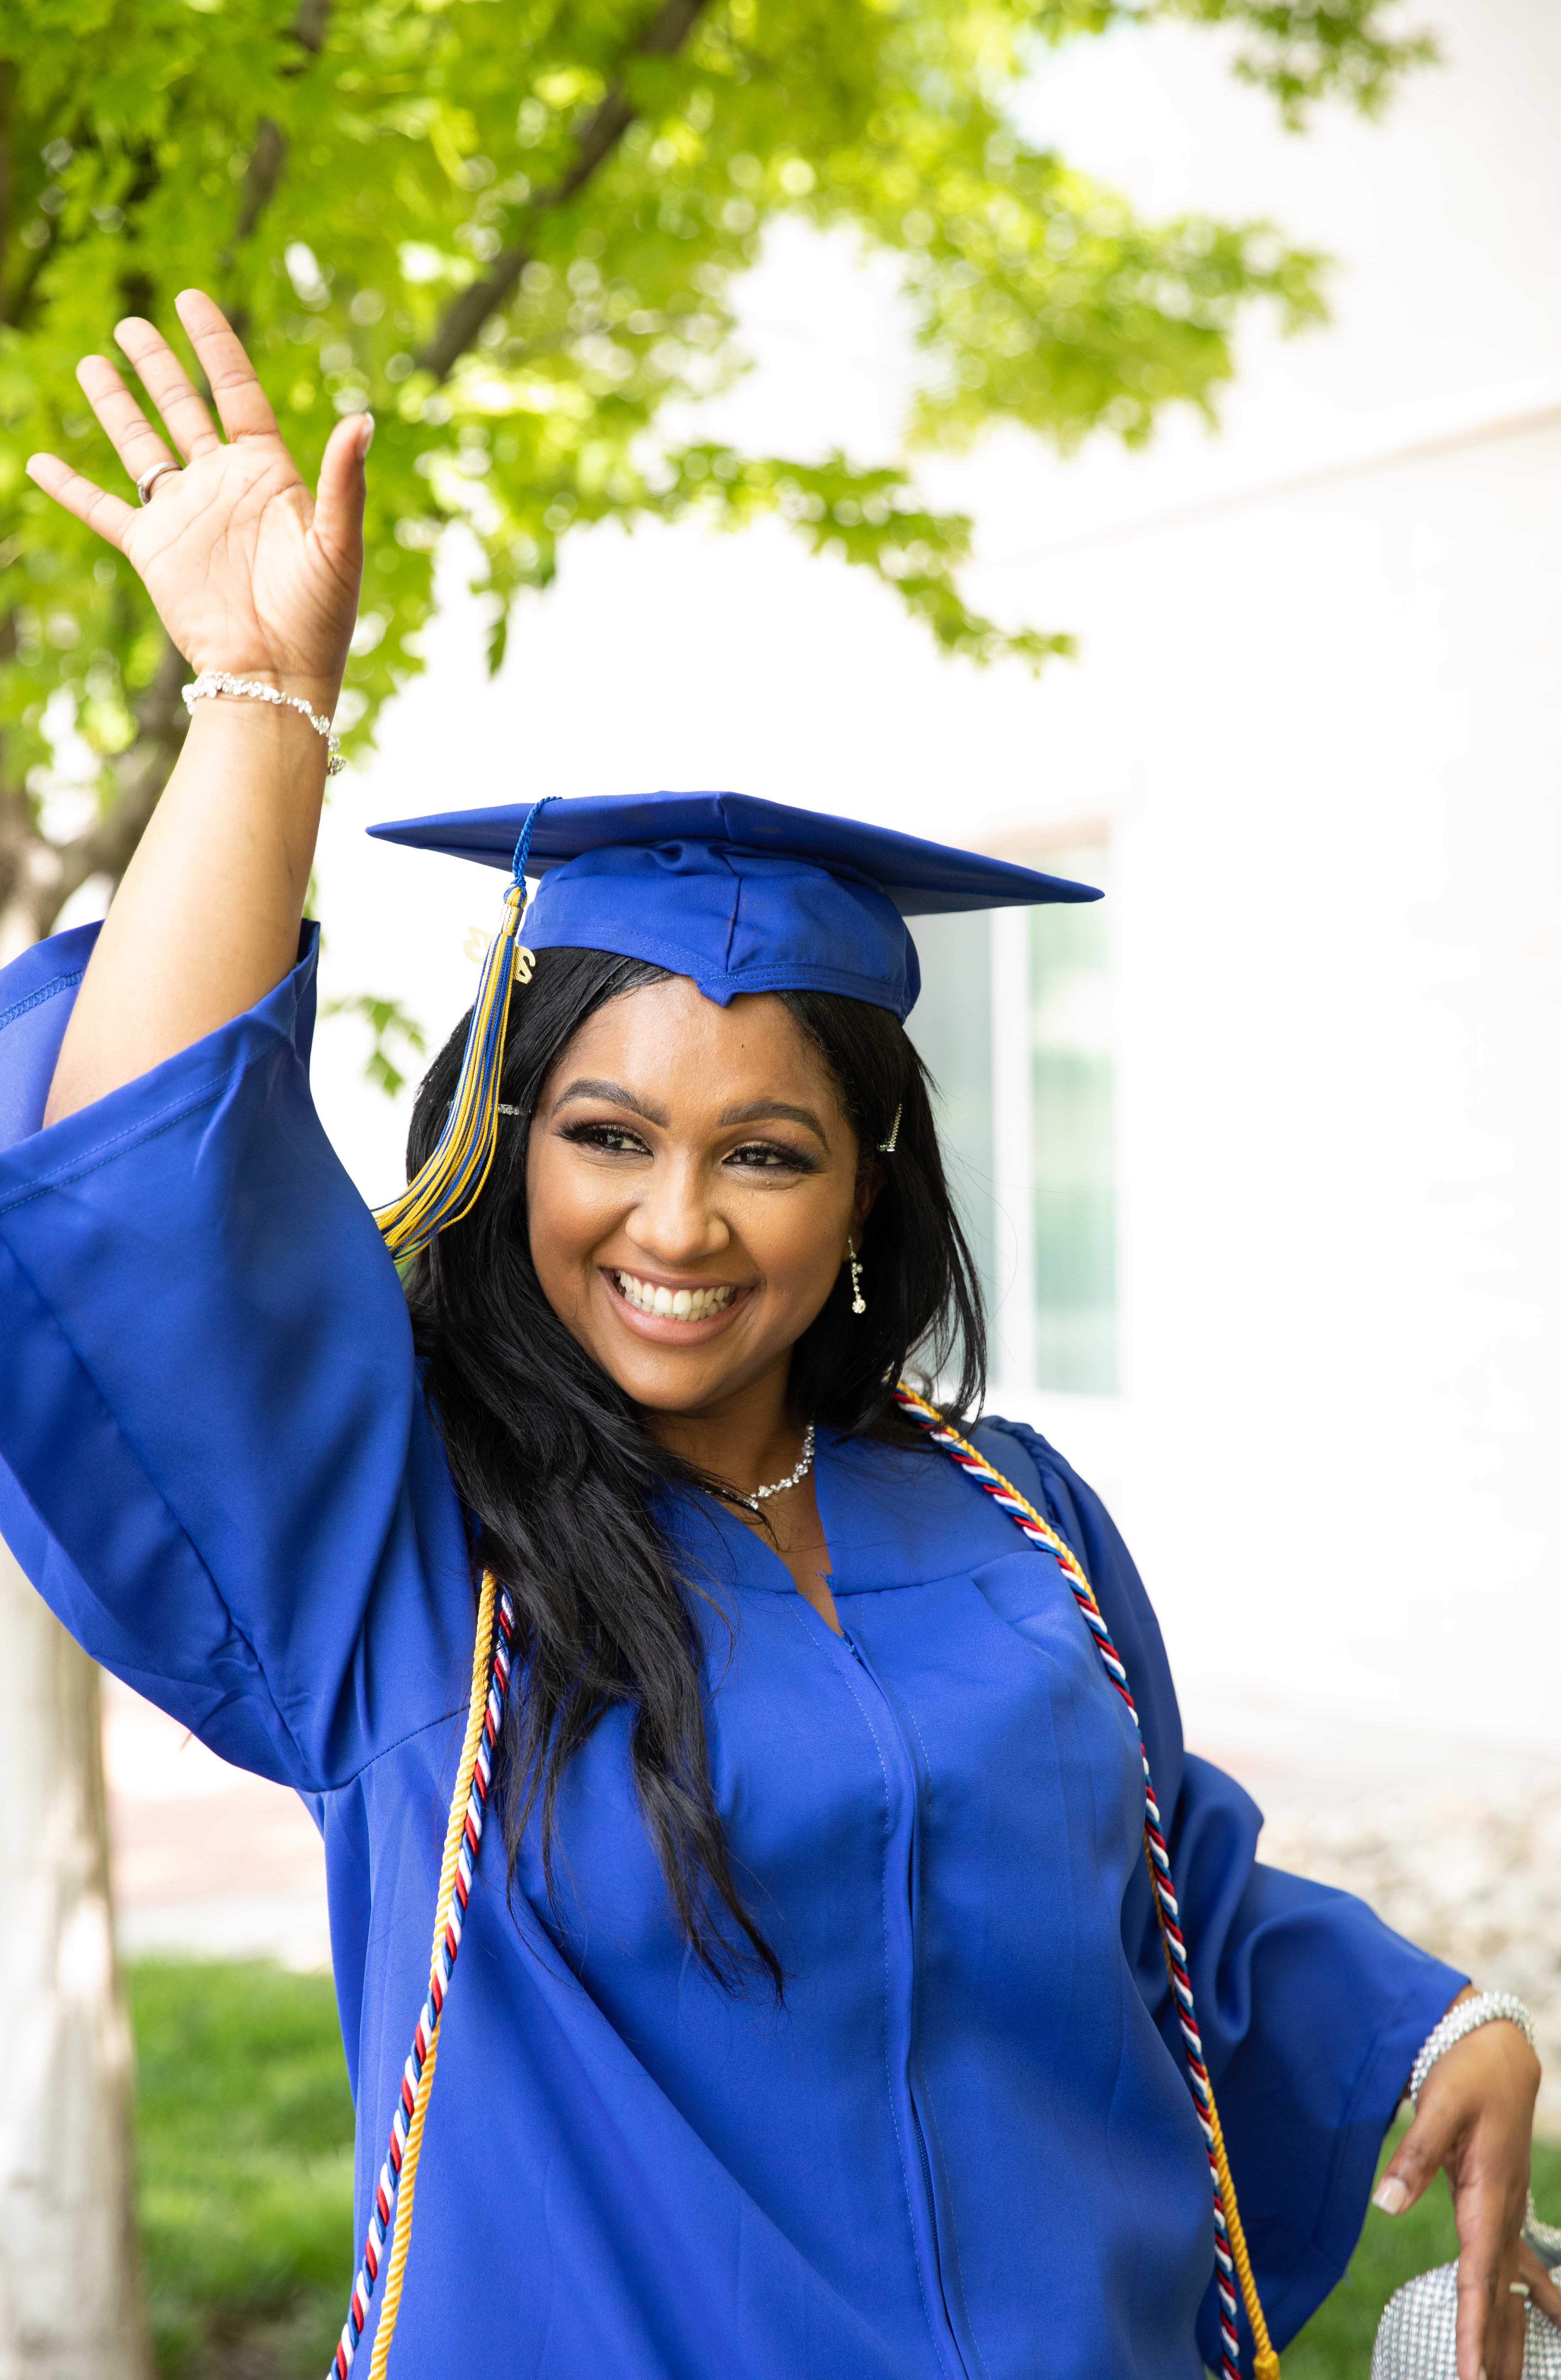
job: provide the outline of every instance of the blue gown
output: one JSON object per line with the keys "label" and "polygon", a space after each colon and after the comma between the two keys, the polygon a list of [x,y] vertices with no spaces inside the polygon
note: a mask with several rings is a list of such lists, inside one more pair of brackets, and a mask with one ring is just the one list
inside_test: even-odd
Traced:
{"label": "blue gown", "polygon": [[[712,1778],[743,1888],[788,1973],[785,1999],[716,1989],[679,1942],[631,1791],[623,1713],[608,1718],[569,1772],[560,1814],[562,1908],[550,1910],[530,1841],[506,1899],[502,1842],[490,1830],[442,2032],[393,2373],[555,2380],[1189,2380],[1216,2357],[1208,2173],[1178,2046],[1142,1855],[1143,1783],[1131,1731],[1059,1572],[947,1458],[818,1435],[817,1485],[844,1638],[826,1629],[763,1541],[706,1500],[669,1499],[664,1524],[724,1614],[706,1621]],[[231,1760],[296,1789],[325,1837],[336,1993],[357,2110],[359,2240],[425,1980],[443,1823],[466,1705],[475,1609],[462,1515],[419,1386],[397,1275],[315,1116],[308,1083],[315,953],[247,1014],[83,1111],[40,1131],[42,1099],[91,929],[32,949],[0,981],[0,1529],[55,1612],[95,1657]],[[979,1440],[1079,1552],[1128,1665],[1170,1833],[1204,2031],[1264,2299],[1281,2344],[1339,2277],[1359,2232],[1378,2149],[1419,2044],[1464,1979],[1390,1933],[1357,1900],[1255,1863],[1260,1814],[1235,1782],[1185,1751],[1158,1628],[1131,1560],[1098,1500],[1033,1431],[992,1420]],[[1221,1526],[1218,1477],[1187,1483],[1188,1525]]]}

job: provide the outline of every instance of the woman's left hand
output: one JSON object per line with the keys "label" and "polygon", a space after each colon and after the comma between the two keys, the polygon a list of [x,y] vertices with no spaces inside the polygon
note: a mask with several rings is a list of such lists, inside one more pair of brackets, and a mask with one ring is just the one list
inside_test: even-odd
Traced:
{"label": "woman's left hand", "polygon": [[1379,2180],[1373,2201],[1386,2213],[1398,2215],[1422,2196],[1440,2167],[1448,2174],[1459,2241],[1457,2331],[1458,2380],[1522,2380],[1525,2295],[1513,2285],[1525,2283],[1535,2305],[1561,2326],[1561,2294],[1520,2238],[1528,2195],[1532,2119],[1541,2073],[1539,2060],[1516,2025],[1499,2021],[1482,2025],[1441,2056],[1420,2090],[1414,2121]]}

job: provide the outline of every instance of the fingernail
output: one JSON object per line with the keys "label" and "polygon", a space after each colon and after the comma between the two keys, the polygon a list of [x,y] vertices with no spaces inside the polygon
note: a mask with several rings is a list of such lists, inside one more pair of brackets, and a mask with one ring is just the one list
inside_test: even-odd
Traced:
{"label": "fingernail", "polygon": [[[1409,2200],[1410,2192],[1402,2180],[1396,2176],[1387,2176],[1380,2182],[1373,2194],[1373,2204],[1381,2211],[1389,2216],[1396,2216],[1402,2212]],[[1485,2380],[1482,2374],[1480,2380]]]}
{"label": "fingernail", "polygon": [[375,419],[371,413],[367,413],[363,416],[365,426],[360,433],[359,445],[360,458],[366,458],[373,441],[376,425]]}

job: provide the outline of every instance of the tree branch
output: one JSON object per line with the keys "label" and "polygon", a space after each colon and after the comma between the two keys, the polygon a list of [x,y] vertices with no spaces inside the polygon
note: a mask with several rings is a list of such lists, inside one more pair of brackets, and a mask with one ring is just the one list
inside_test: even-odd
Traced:
{"label": "tree branch", "polygon": [[[5,734],[0,731],[0,925],[20,901],[37,839],[32,813],[24,781],[9,772]],[[14,608],[0,617],[0,663],[13,660],[17,646],[17,626]]]}
{"label": "tree branch", "polygon": [[[132,707],[138,728],[137,739],[114,765],[115,794],[112,805],[91,830],[59,850],[60,868],[52,880],[31,888],[32,926],[40,939],[51,931],[67,899],[91,878],[105,874],[116,885],[131,857],[176,762],[188,722],[180,693],[187,671],[184,659],[170,641],[145,692]],[[31,838],[33,850],[46,849],[34,832]]]}
{"label": "tree branch", "polygon": [[[282,178],[287,153],[286,139],[273,118],[262,115],[257,126],[255,143],[244,176],[239,213],[232,245],[219,260],[223,272],[232,268],[233,249],[248,237],[269,205]],[[331,0],[302,0],[292,30],[292,37],[309,56],[317,56],[322,47],[329,20]],[[291,71],[302,71],[302,65]]]}
{"label": "tree branch", "polygon": [[36,830],[24,786],[11,780],[6,773],[4,747],[0,743],[0,923],[23,903],[24,889],[29,883],[32,855],[37,845]]}
{"label": "tree branch", "polygon": [[[487,320],[511,298],[533,250],[518,241],[502,252],[490,272],[455,297],[428,345],[417,356],[418,367],[442,382],[470,348]],[[587,182],[616,148],[638,113],[620,79],[615,78],[581,128],[573,164],[555,185],[533,197],[526,209],[527,221],[564,205]],[[673,56],[681,50],[708,0],[663,0],[656,15],[634,46],[634,56]]]}

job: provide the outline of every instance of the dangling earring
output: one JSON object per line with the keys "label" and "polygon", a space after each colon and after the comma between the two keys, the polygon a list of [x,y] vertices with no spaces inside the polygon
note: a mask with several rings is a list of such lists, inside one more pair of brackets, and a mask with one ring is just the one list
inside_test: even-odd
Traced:
{"label": "dangling earring", "polygon": [[848,1237],[848,1257],[852,1280],[852,1312],[858,1317],[865,1313],[866,1307],[861,1286],[862,1267],[855,1249],[853,1239]]}

